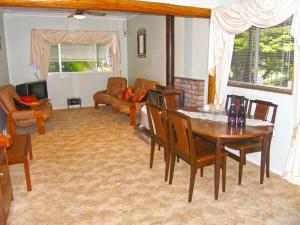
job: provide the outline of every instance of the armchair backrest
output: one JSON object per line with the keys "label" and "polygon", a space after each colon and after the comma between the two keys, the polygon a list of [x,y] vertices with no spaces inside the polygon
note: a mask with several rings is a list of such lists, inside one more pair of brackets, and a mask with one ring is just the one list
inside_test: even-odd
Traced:
{"label": "armchair backrest", "polygon": [[107,94],[114,96],[118,95],[122,90],[126,89],[127,85],[127,79],[122,77],[111,77],[108,79],[107,86],[107,90],[106,88]]}
{"label": "armchair backrest", "polygon": [[145,79],[141,78],[137,78],[134,83],[133,90],[134,88],[134,98],[137,97],[142,90],[147,91],[149,91],[149,89],[153,89],[156,88],[156,87],[159,83],[155,81]]}
{"label": "armchair backrest", "polygon": [[13,98],[19,98],[19,95],[18,95],[14,86],[9,84],[4,86],[0,89],[0,102],[1,106],[5,112],[6,114],[11,113],[15,111],[17,111]]}

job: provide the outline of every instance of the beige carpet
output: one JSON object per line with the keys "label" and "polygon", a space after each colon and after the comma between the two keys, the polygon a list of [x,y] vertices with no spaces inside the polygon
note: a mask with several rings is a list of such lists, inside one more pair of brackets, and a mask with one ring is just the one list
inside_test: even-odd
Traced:
{"label": "beige carpet", "polygon": [[242,187],[237,185],[237,163],[228,158],[228,170],[226,192],[219,195],[219,200],[214,200],[213,181],[213,168],[205,169],[204,177],[197,176],[192,204],[187,202],[189,177],[189,166],[182,161],[176,164],[173,184],[169,185],[163,181],[164,177],[163,151],[155,151],[154,169],[149,169],[149,158],[150,146],[134,136],[132,128],[128,127],[128,118],[120,114],[112,114],[110,108],[102,107],[98,110],[90,108],[55,111],[45,136],[34,135],[32,139],[34,158],[31,162],[31,175],[33,188],[33,192],[26,192],[25,182],[22,165],[10,166],[14,197],[8,221],[9,225],[78,224],[213,224],[268,224],[272,225],[281,224],[300,224],[300,187],[289,184],[278,176],[272,173],[270,178],[265,180],[264,185],[259,185],[259,167],[248,162],[245,167]]}

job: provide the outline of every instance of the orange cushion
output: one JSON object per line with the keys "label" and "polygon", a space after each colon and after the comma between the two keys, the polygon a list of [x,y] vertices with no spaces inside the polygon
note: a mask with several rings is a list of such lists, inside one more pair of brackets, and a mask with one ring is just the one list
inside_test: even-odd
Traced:
{"label": "orange cushion", "polygon": [[139,102],[143,101],[147,98],[148,92],[147,90],[143,89],[143,91],[142,89],[134,99],[133,101],[135,102]]}
{"label": "orange cushion", "polygon": [[27,105],[32,106],[41,104],[40,103],[40,102],[36,97],[32,95],[33,96],[21,96],[19,99],[20,102]]}
{"label": "orange cushion", "polygon": [[129,85],[129,87],[122,91],[121,98],[128,101],[132,98],[134,94],[132,89]]}

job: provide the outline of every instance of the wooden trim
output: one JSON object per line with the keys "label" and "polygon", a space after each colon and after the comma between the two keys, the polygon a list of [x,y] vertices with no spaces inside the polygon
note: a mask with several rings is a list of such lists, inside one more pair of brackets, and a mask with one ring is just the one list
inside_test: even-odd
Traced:
{"label": "wooden trim", "polygon": [[167,15],[182,16],[195,17],[210,18],[211,10],[206,8],[202,8],[187,6],[182,6],[170,4],[153,2],[146,2],[134,0],[0,0],[0,6],[21,7],[43,8],[62,9],[79,9],[88,10],[115,11],[134,12],[143,13],[160,14]]}
{"label": "wooden trim", "polygon": [[174,62],[175,54],[174,35],[174,16],[171,16],[167,15],[166,18],[166,86],[174,86]]}
{"label": "wooden trim", "polygon": [[208,92],[208,104],[212,104],[214,103],[215,93],[215,88],[216,78],[214,77],[215,76],[209,75]]}
{"label": "wooden trim", "polygon": [[276,88],[272,87],[264,86],[253,84],[244,83],[231,81],[228,81],[228,86],[243,88],[258,90],[269,92],[292,95],[292,90],[288,90]]}

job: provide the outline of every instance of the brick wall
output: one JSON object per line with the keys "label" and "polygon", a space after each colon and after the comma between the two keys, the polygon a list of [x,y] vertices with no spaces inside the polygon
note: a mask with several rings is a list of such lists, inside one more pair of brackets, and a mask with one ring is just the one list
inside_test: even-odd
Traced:
{"label": "brick wall", "polygon": [[175,88],[178,89],[184,90],[184,105],[187,106],[200,106],[204,104],[204,80],[201,80],[186,78],[175,77],[174,84]]}

